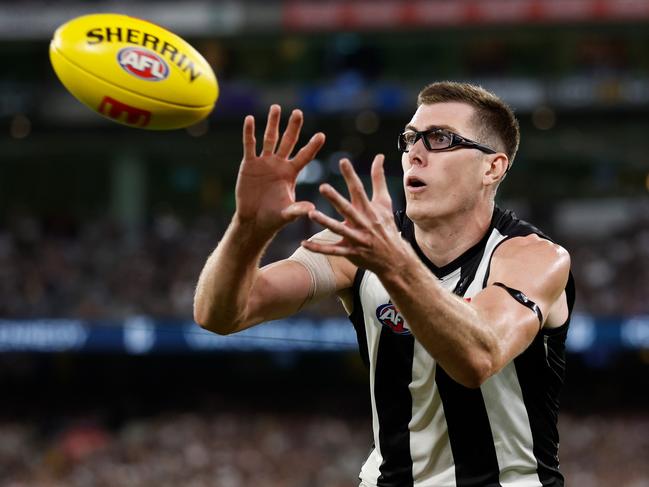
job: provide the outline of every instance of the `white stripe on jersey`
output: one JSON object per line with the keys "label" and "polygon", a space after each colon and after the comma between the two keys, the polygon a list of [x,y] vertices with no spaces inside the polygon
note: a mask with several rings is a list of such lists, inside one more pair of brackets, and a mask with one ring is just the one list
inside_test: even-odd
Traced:
{"label": "white stripe on jersey", "polygon": [[482,291],[484,278],[491,263],[491,257],[496,248],[496,247],[507,237],[494,228],[485,246],[484,254],[476,272],[475,277],[467,289],[464,295],[465,298],[471,298]]}
{"label": "white stripe on jersey", "polygon": [[[427,479],[423,482],[414,481],[416,486],[427,487],[447,486],[455,487],[455,466],[449,440],[446,420],[440,395],[435,382],[436,362],[419,342],[415,340],[413,363],[413,380],[410,385],[410,389],[412,397],[412,418],[409,424],[411,457],[413,461],[413,479]],[[439,281],[443,288],[451,292],[459,282],[460,276],[460,268]]]}
{"label": "white stripe on jersey", "polygon": [[500,471],[500,484],[504,487],[543,487],[537,472],[537,462],[533,452],[533,440],[528,416],[517,375],[514,362],[510,362],[506,367],[483,383],[481,390],[488,414]]}
{"label": "white stripe on jersey", "polygon": [[366,271],[360,284],[361,303],[363,308],[369,359],[369,375],[374,445],[373,449],[368,458],[361,468],[360,478],[369,485],[375,486],[380,473],[379,468],[383,460],[380,452],[379,429],[379,421],[374,391],[376,374],[376,363],[381,326],[372,322],[376,306],[372,307],[372,303],[388,303],[389,296],[375,274]]}

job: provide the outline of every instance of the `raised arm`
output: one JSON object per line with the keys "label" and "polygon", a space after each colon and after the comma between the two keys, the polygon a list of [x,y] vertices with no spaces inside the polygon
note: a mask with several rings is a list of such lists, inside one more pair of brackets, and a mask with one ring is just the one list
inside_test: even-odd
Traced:
{"label": "raised arm", "polygon": [[269,111],[262,152],[257,156],[253,116],[247,116],[244,122],[243,133],[244,153],[237,180],[235,214],[222,240],[207,260],[199,277],[194,300],[194,319],[200,326],[220,334],[232,333],[266,320],[288,315],[298,310],[308,297],[311,284],[309,272],[299,262],[283,261],[259,270],[259,262],[266,247],[282,227],[314,208],[313,204],[305,201],[295,202],[295,185],[298,172],[313,159],[324,143],[324,134],[318,133],[291,158],[291,154],[298,140],[304,117],[298,109],[293,111],[281,140],[279,136],[280,107],[274,104]]}

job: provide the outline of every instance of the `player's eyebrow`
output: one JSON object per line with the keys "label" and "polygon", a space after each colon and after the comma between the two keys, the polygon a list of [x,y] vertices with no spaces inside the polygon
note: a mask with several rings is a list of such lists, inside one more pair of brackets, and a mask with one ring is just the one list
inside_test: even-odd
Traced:
{"label": "player's eyebrow", "polygon": [[[455,128],[449,125],[443,124],[433,124],[424,128],[422,131],[425,131],[435,129],[444,129],[455,133],[459,133],[459,131]],[[409,124],[405,126],[405,130],[408,130],[419,131],[417,128],[410,124]]]}

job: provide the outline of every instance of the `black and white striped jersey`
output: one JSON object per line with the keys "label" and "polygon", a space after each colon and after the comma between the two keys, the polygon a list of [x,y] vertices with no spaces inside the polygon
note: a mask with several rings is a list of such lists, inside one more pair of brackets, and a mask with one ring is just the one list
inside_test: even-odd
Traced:
{"label": "black and white striped jersey", "polygon": [[[361,485],[387,487],[510,487],[563,486],[563,477],[559,470],[557,419],[560,389],[564,380],[565,362],[565,343],[569,319],[562,327],[541,330],[527,349],[476,390],[464,387],[452,379],[413,336],[376,275],[359,268],[354,281],[354,306],[350,318],[357,332],[361,356],[369,369],[374,445],[360,473]],[[490,227],[481,241],[447,266],[438,268],[425,257],[415,240],[413,223],[401,212],[394,214],[402,236],[411,243],[419,256],[446,289],[465,298],[471,298],[486,286],[492,255],[499,244],[509,238],[533,234],[548,238],[535,227],[496,207]],[[574,300],[574,286],[571,277],[565,290],[570,311]]]}

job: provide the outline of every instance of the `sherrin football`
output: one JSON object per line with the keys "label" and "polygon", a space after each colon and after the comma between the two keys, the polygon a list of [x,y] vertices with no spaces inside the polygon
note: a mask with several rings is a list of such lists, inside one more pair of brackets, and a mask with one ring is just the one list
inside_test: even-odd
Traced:
{"label": "sherrin football", "polygon": [[129,126],[150,129],[174,129],[189,126],[201,120],[212,111],[219,92],[216,78],[208,62],[186,41],[166,29],[144,20],[120,14],[91,14],[72,19],[58,28],[50,44],[50,57],[54,70],[65,87],[79,100],[100,114],[112,120]]}

